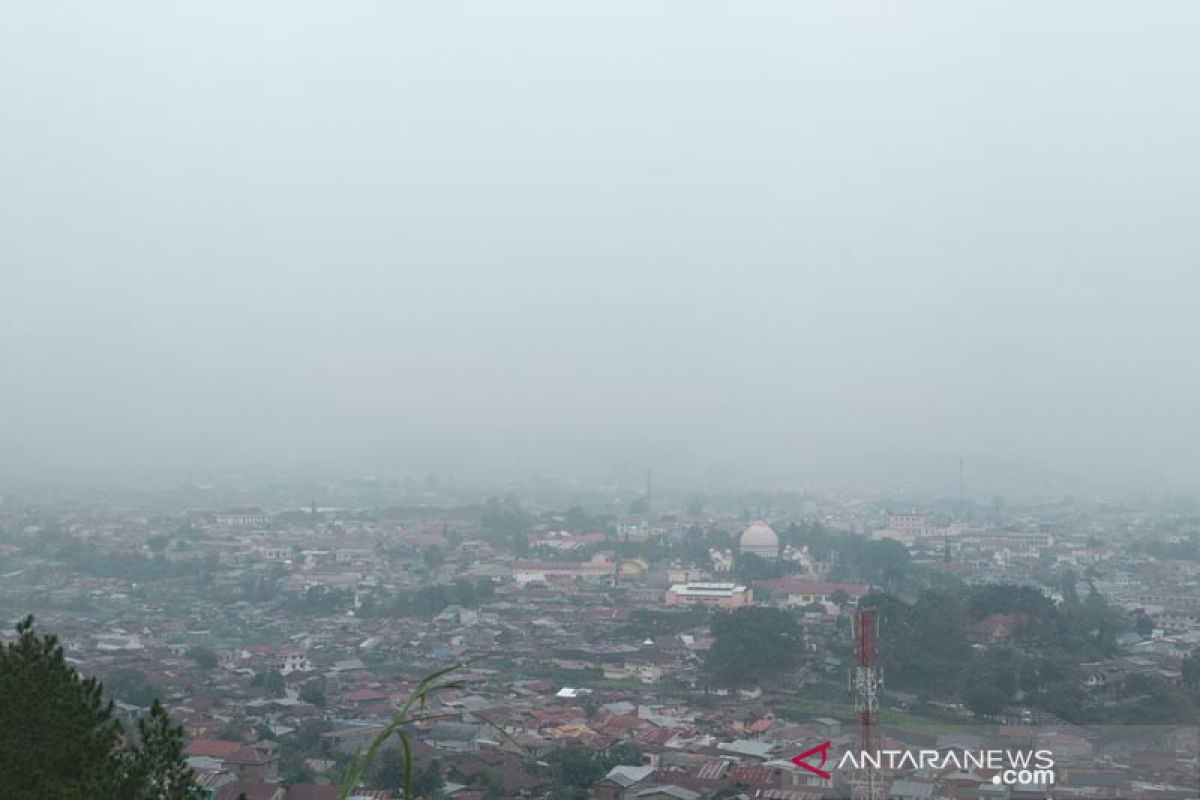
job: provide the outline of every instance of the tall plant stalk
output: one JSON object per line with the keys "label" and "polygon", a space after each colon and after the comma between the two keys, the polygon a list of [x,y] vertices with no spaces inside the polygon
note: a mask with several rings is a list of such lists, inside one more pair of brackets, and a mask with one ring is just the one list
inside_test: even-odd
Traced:
{"label": "tall plant stalk", "polygon": [[411,745],[407,728],[413,724],[443,718],[447,715],[428,715],[423,713],[427,707],[429,699],[446,690],[462,688],[467,685],[462,678],[447,679],[448,676],[469,666],[474,661],[467,661],[439,670],[423,678],[401,708],[384,729],[378,734],[365,751],[360,746],[343,777],[339,800],[349,800],[380,750],[390,737],[395,736],[400,741],[404,762],[403,796],[405,800],[413,800],[413,766]]}

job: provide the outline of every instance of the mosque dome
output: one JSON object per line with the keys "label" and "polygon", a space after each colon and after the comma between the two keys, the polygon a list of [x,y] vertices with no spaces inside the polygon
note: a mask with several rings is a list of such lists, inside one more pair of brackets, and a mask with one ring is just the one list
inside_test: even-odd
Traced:
{"label": "mosque dome", "polygon": [[751,553],[761,557],[773,559],[778,556],[779,538],[773,529],[763,521],[757,521],[746,528],[740,537],[740,552],[745,553]]}

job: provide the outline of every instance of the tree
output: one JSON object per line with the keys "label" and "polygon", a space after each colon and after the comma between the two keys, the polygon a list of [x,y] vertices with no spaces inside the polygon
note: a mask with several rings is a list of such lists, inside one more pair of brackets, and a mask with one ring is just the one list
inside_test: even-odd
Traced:
{"label": "tree", "polygon": [[286,696],[286,683],[284,678],[280,672],[276,670],[270,670],[255,675],[251,682],[252,685],[262,687],[267,696],[273,698],[280,698]]}
{"label": "tree", "polygon": [[149,708],[156,699],[158,694],[158,688],[152,684],[144,673],[132,668],[118,668],[111,673],[105,683],[108,695],[117,701],[142,708]]}
{"label": "tree", "polygon": [[969,709],[978,716],[989,717],[998,714],[1006,707],[1008,698],[1006,694],[997,687],[984,684],[976,684],[969,687],[965,692],[964,699]]}
{"label": "tree", "polygon": [[478,776],[477,785],[484,793],[484,797],[500,797],[505,795],[505,788],[502,780],[493,771],[485,771]]}
{"label": "tree", "polygon": [[898,688],[956,693],[960,688],[970,659],[971,648],[966,636],[967,617],[961,597],[951,590],[927,590],[919,595],[916,602],[911,606],[894,595],[883,593],[870,593],[860,601],[860,607],[877,609],[880,622],[880,660],[887,664],[892,683]]}
{"label": "tree", "polygon": [[602,764],[606,772],[616,766],[625,765],[641,765],[643,761],[642,751],[637,745],[626,742],[622,742],[609,747],[602,756]]}
{"label": "tree", "polygon": [[586,790],[597,780],[605,774],[605,770],[596,753],[578,742],[572,742],[548,754],[546,759],[556,785]]}
{"label": "tree", "polygon": [[303,784],[312,782],[317,775],[306,762],[306,760],[300,753],[285,751],[279,762],[279,776],[286,785]]}
{"label": "tree", "polygon": [[381,750],[368,772],[368,784],[375,788],[385,790],[394,790],[403,785],[405,778],[405,770],[404,755],[399,745],[392,745]]}
{"label": "tree", "polygon": [[1182,666],[1182,680],[1185,686],[1195,692],[1200,692],[1200,646],[1192,651],[1192,653],[1184,658]]}
{"label": "tree", "polygon": [[301,723],[300,727],[294,734],[294,749],[306,755],[315,756],[324,754],[324,741],[321,735],[333,729],[333,722],[323,719],[310,719]]}
{"label": "tree", "polygon": [[80,797],[119,798],[122,786],[121,764],[112,757],[120,735],[120,726],[113,717],[112,703],[104,701],[101,685],[94,679],[83,680],[66,662],[56,637],[35,635],[31,616],[17,626],[18,640],[0,648],[0,797],[16,800],[67,800]]}
{"label": "tree", "polygon": [[[400,746],[389,746],[379,752],[378,756],[368,772],[368,784],[376,788],[386,790],[402,789],[406,785],[404,753]],[[411,792],[415,797],[428,797],[440,791],[444,783],[439,760],[435,759],[415,764],[412,769]]]}
{"label": "tree", "polygon": [[315,682],[308,682],[300,689],[299,696],[300,699],[315,706],[323,708],[327,702],[327,698],[323,687],[319,684]]}
{"label": "tree", "polygon": [[17,640],[0,646],[0,796],[7,800],[131,800],[182,800],[191,796],[191,782],[182,753],[179,729],[172,725],[161,705],[152,702],[150,714],[138,723],[136,742],[122,746],[123,729],[114,717],[112,700],[106,700],[103,686],[93,678],[83,679],[67,662],[55,636],[35,633],[31,616],[17,625]]}
{"label": "tree", "polygon": [[184,750],[182,729],[173,724],[160,702],[155,699],[148,714],[137,720],[138,741],[128,749],[129,773],[134,792],[131,796],[132,800],[194,800],[193,772],[187,765]]}
{"label": "tree", "polygon": [[217,734],[218,738],[226,741],[237,742],[243,741],[250,729],[243,718],[239,717],[234,717],[227,722]]}
{"label": "tree", "polygon": [[1084,713],[1084,693],[1077,683],[1052,683],[1031,698],[1030,704],[1053,714],[1068,722],[1079,723],[1083,721]]}
{"label": "tree", "polygon": [[855,538],[847,540],[842,548],[844,558],[854,572],[867,581],[895,589],[905,581],[912,568],[911,557],[907,548],[893,539],[867,540]]}
{"label": "tree", "polygon": [[727,613],[714,615],[711,630],[714,640],[706,660],[706,669],[711,679],[722,686],[752,686],[795,670],[799,661],[803,638],[802,631],[794,617],[789,613],[780,609],[751,606]]}
{"label": "tree", "polygon": [[201,646],[190,648],[187,654],[200,668],[207,670],[215,669],[219,662],[219,658],[216,652],[210,648]]}
{"label": "tree", "polygon": [[423,560],[427,567],[431,571],[435,571],[445,562],[445,555],[441,547],[437,545],[431,545],[423,549],[422,556]]}
{"label": "tree", "polygon": [[844,606],[849,601],[850,597],[848,593],[843,589],[839,588],[833,592],[830,598],[832,602],[840,607]]}
{"label": "tree", "polygon": [[440,792],[444,785],[444,781],[439,760],[435,758],[418,766],[413,771],[411,791],[415,796],[428,798]]}

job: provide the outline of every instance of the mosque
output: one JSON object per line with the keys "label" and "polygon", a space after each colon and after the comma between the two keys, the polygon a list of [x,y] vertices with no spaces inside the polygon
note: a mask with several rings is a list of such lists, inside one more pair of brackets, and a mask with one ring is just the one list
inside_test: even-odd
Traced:
{"label": "mosque", "polygon": [[740,539],[739,548],[740,553],[745,554],[750,553],[767,560],[776,560],[779,556],[779,537],[771,527],[764,521],[756,521],[747,527],[743,532]]}

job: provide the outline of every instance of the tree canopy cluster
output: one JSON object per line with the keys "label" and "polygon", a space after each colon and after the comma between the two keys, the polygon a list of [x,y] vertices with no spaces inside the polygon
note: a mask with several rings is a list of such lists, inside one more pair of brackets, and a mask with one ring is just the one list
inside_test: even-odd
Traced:
{"label": "tree canopy cluster", "polygon": [[794,614],[788,611],[770,607],[750,606],[729,612],[714,614],[711,619],[712,646],[708,652],[705,667],[709,679],[719,686],[732,687],[754,686],[784,677],[798,668],[802,656],[803,632]]}
{"label": "tree canopy cluster", "polygon": [[17,640],[0,647],[0,798],[14,800],[193,800],[194,783],[183,755],[182,733],[156,699],[151,701],[149,713],[138,719],[133,729],[126,731],[114,714],[113,702],[105,699],[103,686],[93,678],[83,679],[65,660],[63,650],[54,636],[35,633],[32,616],[19,623]]}
{"label": "tree canopy cluster", "polygon": [[[877,608],[881,622],[880,655],[889,687],[933,695],[962,697],[973,712],[984,716],[995,715],[1017,700],[1073,722],[1083,722],[1101,711],[1089,708],[1081,686],[1079,664],[1108,658],[1117,652],[1117,635],[1133,627],[1135,619],[1109,606],[1099,594],[1092,590],[1081,599],[1073,591],[1058,605],[1036,588],[1012,585],[983,585],[924,589],[911,603],[889,593],[871,593],[861,600],[863,606]],[[984,620],[1001,616],[1013,621],[1012,631],[995,642],[972,644],[971,628]]]}
{"label": "tree canopy cluster", "polygon": [[389,596],[376,596],[365,599],[361,613],[365,616],[400,616],[429,617],[439,613],[450,605],[458,605],[467,608],[475,608],[495,597],[494,584],[486,579],[475,580],[463,578],[451,584],[430,584],[415,590],[399,592]]}

